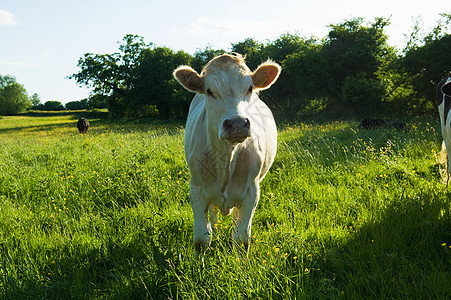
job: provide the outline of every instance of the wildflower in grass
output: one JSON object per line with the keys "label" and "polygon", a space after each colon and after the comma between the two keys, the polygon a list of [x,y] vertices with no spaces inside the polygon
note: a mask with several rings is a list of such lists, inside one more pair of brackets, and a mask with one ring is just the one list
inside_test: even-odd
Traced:
{"label": "wildflower in grass", "polygon": [[442,243],[441,246],[446,246],[446,242],[444,243]]}

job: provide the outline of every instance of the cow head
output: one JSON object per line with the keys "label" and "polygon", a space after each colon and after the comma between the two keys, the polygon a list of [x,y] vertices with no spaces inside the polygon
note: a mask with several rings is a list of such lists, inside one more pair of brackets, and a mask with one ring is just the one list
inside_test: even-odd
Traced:
{"label": "cow head", "polygon": [[447,82],[442,86],[442,90],[443,94],[448,95],[446,96],[451,97],[451,78],[448,78]]}
{"label": "cow head", "polygon": [[174,71],[174,76],[180,84],[188,90],[200,94],[204,94],[206,98],[206,104],[207,116],[210,127],[216,132],[219,139],[225,140],[231,144],[236,144],[242,142],[251,136],[251,123],[248,108],[254,104],[253,102],[257,99],[256,92],[269,88],[277,79],[281,69],[279,65],[273,62],[269,61],[262,64],[253,72],[247,67],[242,56],[238,54],[232,55],[225,54],[214,58],[206,65],[200,75],[194,70],[187,66],[182,66]]}

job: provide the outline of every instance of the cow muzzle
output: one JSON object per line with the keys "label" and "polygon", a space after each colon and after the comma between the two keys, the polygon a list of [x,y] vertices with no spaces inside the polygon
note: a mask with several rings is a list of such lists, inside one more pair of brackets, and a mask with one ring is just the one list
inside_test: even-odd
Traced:
{"label": "cow muzzle", "polygon": [[244,142],[247,138],[251,136],[250,125],[250,121],[246,118],[238,117],[233,119],[226,119],[223,121],[221,138],[227,141],[232,144],[236,144]]}

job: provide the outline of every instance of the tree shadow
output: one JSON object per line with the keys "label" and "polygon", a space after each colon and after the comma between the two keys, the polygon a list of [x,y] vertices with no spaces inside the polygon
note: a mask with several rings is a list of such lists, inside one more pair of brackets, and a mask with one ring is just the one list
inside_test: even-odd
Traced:
{"label": "tree shadow", "polygon": [[[133,120],[129,119],[121,119],[99,118],[87,117],[90,123],[90,125],[87,134],[96,134],[103,133],[107,130],[110,131],[119,132],[124,134],[140,132],[147,132],[151,130],[159,130],[171,136],[179,134],[181,128],[182,130],[184,125],[183,120],[168,120],[146,119],[137,119]],[[24,131],[27,131],[35,133],[44,132],[50,132],[69,128],[73,129],[73,133],[78,133],[77,122],[80,116],[89,116],[88,114],[66,114],[72,117],[67,120],[62,121],[56,124],[48,124],[48,123],[19,126],[4,128],[0,128],[0,134],[12,134]],[[44,117],[45,113],[40,116],[32,115],[37,118]]]}
{"label": "tree shadow", "polygon": [[451,220],[450,216],[451,198],[450,193],[436,192],[423,192],[419,197],[412,199],[403,196],[385,210],[382,216],[373,222],[359,226],[355,224],[350,225],[353,231],[348,241],[338,246],[333,240],[324,245],[323,253],[318,261],[320,271],[317,279],[328,281],[330,296],[341,292],[345,295],[359,295],[364,299],[383,299],[387,298],[396,299],[446,299],[451,293],[451,288],[449,284],[451,260],[451,251],[449,247],[451,240]]}
{"label": "tree shadow", "polygon": [[[68,233],[70,240],[51,247],[47,247],[43,250],[35,249],[22,261],[17,261],[21,265],[11,266],[10,260],[12,256],[2,258],[0,262],[6,262],[5,266],[0,265],[0,295],[7,299],[82,299],[101,298],[105,297],[109,299],[158,299],[171,294],[171,287],[164,283],[166,271],[170,268],[168,259],[177,257],[187,249],[182,249],[186,243],[187,235],[179,233],[179,228],[187,226],[182,218],[164,219],[157,212],[135,224],[141,228],[135,233],[121,227],[132,220],[125,217],[112,218],[110,226],[116,228],[105,233],[105,229],[94,225],[90,234],[95,239],[88,243],[79,237],[74,238]],[[26,248],[20,242],[10,246],[0,242],[0,249],[2,253],[15,253],[30,252],[30,248]],[[39,260],[39,266],[35,265],[34,256],[45,255],[45,261]],[[162,235],[161,232],[171,232],[175,234]]]}

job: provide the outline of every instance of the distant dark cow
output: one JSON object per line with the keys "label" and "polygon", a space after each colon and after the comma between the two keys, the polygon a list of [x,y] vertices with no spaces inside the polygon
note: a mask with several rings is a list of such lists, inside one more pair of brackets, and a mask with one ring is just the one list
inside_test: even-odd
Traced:
{"label": "distant dark cow", "polygon": [[451,119],[450,115],[451,103],[451,74],[444,78],[438,85],[436,91],[436,97],[441,123],[441,128],[443,140],[442,150],[444,145],[446,152],[446,189],[448,186],[449,181],[451,168],[449,162],[449,151],[451,151],[451,125],[450,123]]}
{"label": "distant dark cow", "polygon": [[383,127],[394,128],[398,130],[405,131],[406,129],[406,124],[404,123],[390,120],[376,119],[364,118],[366,119],[363,119],[358,127],[360,129],[372,129],[380,127]]}
{"label": "distant dark cow", "polygon": [[77,123],[77,127],[80,133],[87,133],[88,129],[90,125],[88,120],[85,118],[83,117],[79,119]]}

